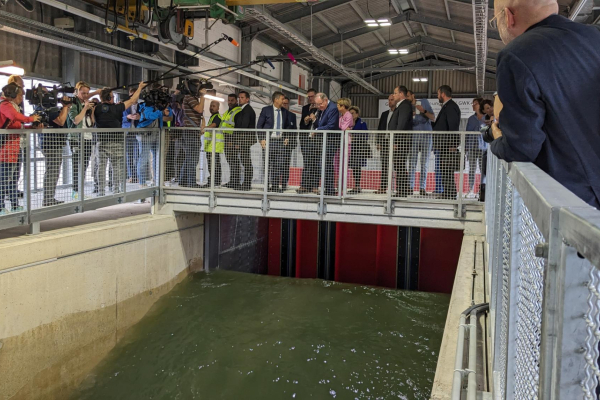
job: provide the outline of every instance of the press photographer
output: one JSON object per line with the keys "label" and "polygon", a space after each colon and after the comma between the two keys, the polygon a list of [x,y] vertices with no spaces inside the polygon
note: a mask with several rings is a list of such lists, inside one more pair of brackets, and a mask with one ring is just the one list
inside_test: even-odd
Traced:
{"label": "press photographer", "polygon": [[[204,83],[197,79],[183,80],[177,88],[183,97],[182,102],[185,117],[184,120],[185,127],[205,129],[205,122],[203,116],[205,101],[204,95],[207,89],[212,89],[212,85]],[[180,186],[187,187],[200,187],[196,182],[196,166],[199,161],[200,152],[202,143],[201,140],[202,130],[189,130],[182,133],[182,140],[184,145],[185,159],[180,181]]]}
{"label": "press photographer", "polygon": [[[18,205],[17,182],[16,170],[19,166],[18,159],[20,148],[20,134],[9,134],[7,135],[0,135],[0,200],[0,214],[6,214],[4,199],[7,197],[11,204],[11,212],[22,211],[23,207]],[[0,129],[21,129],[23,123],[32,123],[40,120],[40,116],[36,115],[27,117],[20,112],[20,105],[23,101],[23,89],[14,83],[2,87],[3,97],[0,103]]]}
{"label": "press photographer", "polygon": [[[166,88],[156,82],[149,91],[144,91],[141,96],[143,102],[137,106],[140,118],[136,128],[163,128],[164,120],[172,118],[172,111],[169,105],[171,98]],[[148,168],[147,167],[150,161],[150,153],[152,153],[152,167],[154,182],[158,183],[158,177],[159,165],[158,152],[160,136],[159,131],[140,133],[136,136],[140,149],[137,167],[138,181],[141,185],[145,185],[150,179],[147,175]]]}
{"label": "press photographer", "polygon": [[[124,191],[125,179],[123,172],[125,151],[122,134],[117,134],[110,132],[97,133],[99,145],[98,196],[105,196],[106,176],[106,169],[108,160],[112,165],[114,178],[113,193],[121,193]],[[137,102],[143,89],[148,85],[142,81],[136,91],[129,99],[121,103],[115,104],[112,90],[109,88],[102,89],[100,95],[101,104],[95,107],[93,114],[98,128],[108,128],[117,129],[121,128],[123,112],[133,104]]]}
{"label": "press photographer", "polygon": [[[47,132],[39,135],[39,141],[45,161],[45,165],[43,199],[42,205],[45,207],[64,203],[65,202],[55,199],[56,190],[62,162],[63,149],[67,143],[67,133]],[[68,97],[64,96],[62,102],[63,106],[60,109],[56,107],[44,110],[40,114],[41,119],[38,127],[34,124],[35,129],[47,128],[45,129],[60,129],[65,127],[69,111],[73,104]]]}
{"label": "press photographer", "polygon": [[[67,119],[67,127],[71,129],[86,129],[93,128],[95,124],[93,110],[94,106],[93,102],[88,101],[89,98],[100,93],[99,90],[90,93],[90,87],[88,83],[81,81],[76,84],[75,90],[76,96],[69,111]],[[79,175],[80,157],[83,157],[83,169],[82,174],[85,175],[96,141],[92,132],[68,134],[68,140],[72,155],[72,181],[73,187],[72,198],[77,200],[79,191]]]}

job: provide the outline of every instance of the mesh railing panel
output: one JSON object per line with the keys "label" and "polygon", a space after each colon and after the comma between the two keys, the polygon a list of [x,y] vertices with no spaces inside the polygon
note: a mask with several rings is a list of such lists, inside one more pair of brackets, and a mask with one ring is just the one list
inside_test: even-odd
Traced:
{"label": "mesh railing panel", "polygon": [[586,399],[597,399],[598,380],[600,373],[598,361],[599,357],[600,329],[600,271],[594,266],[590,264],[589,273],[588,292],[587,303],[588,307],[585,314],[585,320],[587,327],[587,334],[585,342],[585,358],[586,362],[585,369],[585,377],[581,384]]}
{"label": "mesh railing panel", "polygon": [[524,205],[519,219],[520,231],[520,245],[518,258],[517,309],[515,344],[515,360],[507,360],[514,363],[514,391],[516,399],[537,399],[539,387],[539,370],[541,331],[541,325],[545,259],[536,257],[535,252],[536,246],[544,242],[543,236],[535,223],[529,211]]}
{"label": "mesh railing panel", "polygon": [[509,178],[507,177],[505,201],[505,209],[503,217],[502,248],[502,283],[500,313],[500,350],[498,355],[501,368],[499,372],[499,391],[501,394],[501,398],[505,398],[506,382],[507,351],[508,341],[509,304],[510,298],[510,279],[511,257],[511,234],[513,222],[512,219],[512,208],[513,192],[514,188]]}

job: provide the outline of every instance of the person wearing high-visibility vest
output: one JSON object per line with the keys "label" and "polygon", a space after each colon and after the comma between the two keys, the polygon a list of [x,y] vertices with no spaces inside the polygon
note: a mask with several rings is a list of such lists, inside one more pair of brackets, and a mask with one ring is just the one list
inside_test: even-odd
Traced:
{"label": "person wearing high-visibility vest", "polygon": [[[239,169],[239,164],[240,162],[238,158],[239,149],[236,148],[233,135],[233,130],[223,130],[222,133],[225,140],[225,145],[224,152],[231,171]],[[228,94],[228,110],[223,115],[222,114],[220,128],[235,128],[235,116],[242,111],[242,108],[238,106],[238,98],[236,94]],[[230,189],[236,189],[239,185],[239,181],[235,181],[235,175],[232,171],[230,175],[230,179],[228,184],[223,186]],[[233,165],[234,162],[238,164],[237,166]]]}
{"label": "person wearing high-visibility vest", "polygon": [[[213,100],[210,104],[210,109],[211,116],[209,120],[204,134],[205,140],[204,146],[207,159],[208,170],[211,171],[213,148],[214,146],[215,160],[215,187],[221,185],[221,165],[220,156],[224,151],[225,143],[223,131],[214,131],[214,145],[213,142],[213,131],[208,130],[208,129],[221,127],[221,116],[219,113],[219,109],[220,105],[218,101]],[[211,186],[212,174],[209,178],[208,186]]]}

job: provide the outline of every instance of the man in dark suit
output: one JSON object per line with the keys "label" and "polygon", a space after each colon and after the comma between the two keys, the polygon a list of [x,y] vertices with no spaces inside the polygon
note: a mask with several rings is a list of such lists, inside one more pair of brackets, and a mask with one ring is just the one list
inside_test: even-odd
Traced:
{"label": "man in dark suit", "polygon": [[[284,169],[282,172],[282,181],[283,191],[286,191],[289,180],[291,159],[292,154],[293,150],[297,147],[297,136],[296,132],[292,132],[290,136],[290,141],[289,145],[285,149],[285,154]],[[296,114],[292,112],[288,112],[289,121],[287,125],[291,131],[297,131],[297,121]],[[289,98],[285,95],[283,102],[282,107],[289,111]]]}
{"label": "man in dark suit", "polygon": [[268,168],[269,182],[272,191],[282,193],[287,187],[287,181],[282,183],[283,189],[279,188],[280,184],[280,180],[283,176],[286,168],[289,170],[289,160],[286,166],[286,154],[288,146],[291,146],[290,133],[284,130],[290,129],[290,120],[289,111],[282,107],[283,102],[285,95],[281,92],[275,92],[272,96],[272,100],[273,104],[265,107],[261,111],[257,125],[257,129],[274,129],[274,131],[259,134],[261,145],[265,150],[266,146],[266,134],[269,134],[269,164]]}
{"label": "man in dark suit", "polygon": [[[453,174],[460,169],[460,158],[462,154],[458,149],[460,145],[460,134],[454,133],[448,134],[433,134],[433,147],[435,152],[435,156],[439,161],[440,168],[444,190],[443,198],[450,200],[455,200],[457,196],[457,192]],[[443,85],[438,90],[438,99],[442,106],[440,111],[433,126],[433,132],[456,132],[460,130],[461,112],[459,106],[452,99],[452,90],[448,85]]]}
{"label": "man in dark suit", "polygon": [[311,88],[307,92],[307,96],[308,104],[303,105],[299,129],[308,131],[305,133],[299,133],[300,146],[303,160],[303,168],[300,188],[298,189],[298,193],[309,193],[313,188],[309,185],[311,169],[314,169],[319,162],[320,155],[314,145],[315,141],[309,137],[310,133],[309,130],[312,129],[318,110],[315,103],[316,90]]}
{"label": "man in dark suit", "polygon": [[[339,112],[335,103],[329,100],[327,95],[323,93],[317,93],[315,101],[320,113],[320,117],[316,120],[314,129],[317,131],[328,131],[339,130]],[[340,133],[334,133],[328,132],[326,140],[325,174],[324,181],[324,194],[328,196],[336,196],[336,189],[334,169],[334,159],[336,152],[340,147]],[[318,174],[311,178],[316,178],[316,184],[314,187],[318,186],[318,182],[321,170]],[[315,138],[315,131],[309,136]]]}
{"label": "man in dark suit", "polygon": [[505,1],[498,0],[495,5],[499,31],[504,42],[508,44],[498,55],[497,62],[498,96],[504,107],[495,106],[495,111],[500,120],[491,126],[495,139],[491,145],[491,151],[501,159],[508,161],[532,162],[593,207],[600,208],[600,98],[597,92],[597,83],[600,79],[600,31],[593,26],[576,23],[558,15],[558,5],[552,1],[517,1],[508,8]]}
{"label": "man in dark suit", "polygon": [[[250,191],[253,175],[253,168],[251,158],[251,146],[256,143],[256,139],[255,132],[244,132],[236,131],[235,133],[238,137],[236,143],[244,170],[244,177],[243,184],[240,185],[241,173],[238,163],[232,163],[230,182],[233,182],[234,186],[237,190]],[[249,92],[241,91],[238,96],[240,106],[243,110],[236,114],[234,120],[236,129],[255,129],[256,125],[256,117],[255,112],[249,104],[250,100]]]}
{"label": "man in dark suit", "polygon": [[[375,193],[379,194],[383,194],[387,192],[389,161],[389,144],[390,136],[387,132],[377,135],[377,146],[380,153],[381,167],[380,189]],[[395,99],[393,94],[389,94],[388,103],[390,109],[381,114],[378,129],[380,131],[388,131],[389,123],[392,117],[396,107]]]}
{"label": "man in dark suit", "polygon": [[[396,171],[396,188],[398,197],[408,197],[411,193],[406,165],[408,156],[410,152],[410,148],[412,133],[394,133],[394,164]],[[388,127],[390,131],[412,131],[413,125],[413,115],[412,104],[408,98],[408,89],[404,86],[399,86],[394,89],[394,98],[396,107],[390,120]]]}

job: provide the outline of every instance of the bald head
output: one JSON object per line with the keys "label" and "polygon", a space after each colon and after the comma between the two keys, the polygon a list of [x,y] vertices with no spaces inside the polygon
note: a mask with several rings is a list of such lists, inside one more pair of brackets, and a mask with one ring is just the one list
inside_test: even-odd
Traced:
{"label": "bald head", "polygon": [[494,16],[497,20],[498,30],[503,42],[507,44],[525,32],[528,28],[554,14],[558,14],[558,5],[557,0],[494,0]]}

